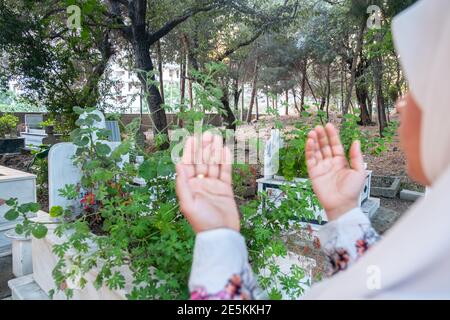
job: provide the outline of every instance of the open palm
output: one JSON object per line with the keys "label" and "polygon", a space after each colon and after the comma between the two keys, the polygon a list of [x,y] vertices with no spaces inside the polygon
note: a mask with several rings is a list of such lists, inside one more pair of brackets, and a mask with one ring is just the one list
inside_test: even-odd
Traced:
{"label": "open palm", "polygon": [[362,154],[360,148],[360,143],[356,140],[352,145],[350,151],[350,167],[345,155],[344,149],[340,141],[339,136],[334,126],[329,123],[326,127],[318,126],[308,134],[308,138],[306,146],[306,157],[308,172],[314,191],[325,211],[330,221],[336,219],[341,215],[350,210],[358,205],[358,199],[364,183],[365,177],[365,172]]}
{"label": "open palm", "polygon": [[192,226],[196,233],[217,228],[229,228],[239,231],[239,215],[232,188],[231,167],[231,155],[228,149],[223,146],[222,137],[216,136],[206,133],[200,138],[191,137],[187,139],[184,149],[182,161],[176,165],[177,174],[176,189],[180,204],[180,209]]}

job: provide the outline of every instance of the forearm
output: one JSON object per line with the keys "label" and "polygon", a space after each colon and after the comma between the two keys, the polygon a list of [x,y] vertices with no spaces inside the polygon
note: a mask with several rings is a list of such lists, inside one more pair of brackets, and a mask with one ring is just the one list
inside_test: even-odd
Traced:
{"label": "forearm", "polygon": [[230,299],[254,299],[257,289],[257,285],[250,266],[248,262],[248,255],[244,238],[237,232],[233,230],[223,228],[202,232],[197,235],[194,251],[193,262],[189,283],[189,287],[191,294],[191,299],[197,300],[202,299],[222,299],[226,300]]}
{"label": "forearm", "polygon": [[356,261],[374,244],[381,238],[372,227],[370,221],[360,208],[354,208],[336,220],[330,222],[321,228],[319,232],[319,236],[322,249],[328,257],[332,267],[331,273],[334,274],[345,269]]}

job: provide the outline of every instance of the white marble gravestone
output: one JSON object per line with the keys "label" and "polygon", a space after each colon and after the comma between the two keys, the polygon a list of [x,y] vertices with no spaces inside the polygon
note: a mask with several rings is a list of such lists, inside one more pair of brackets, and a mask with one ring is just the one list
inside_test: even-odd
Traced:
{"label": "white marble gravestone", "polygon": [[269,179],[273,177],[278,171],[279,167],[279,151],[282,146],[282,141],[280,131],[279,129],[272,129],[270,139],[266,142],[265,146],[264,155],[264,178]]}
{"label": "white marble gravestone", "polygon": [[[76,185],[80,182],[82,174],[79,168],[73,164],[73,157],[78,147],[71,143],[59,143],[52,146],[49,152],[48,160],[49,164],[48,172],[49,188],[49,207],[57,206],[61,206],[64,208],[72,206],[76,209],[82,196],[80,191],[80,199],[69,200],[60,195],[60,190],[66,186],[72,184]],[[106,129],[105,117],[100,111],[96,110],[92,112],[101,118],[101,121],[96,121],[93,125],[101,129]],[[100,141],[109,146],[113,150],[119,146],[121,142]],[[129,156],[127,155],[122,157],[122,164],[129,161]],[[88,113],[83,113],[79,118],[85,118]],[[97,141],[95,136],[94,142]]]}

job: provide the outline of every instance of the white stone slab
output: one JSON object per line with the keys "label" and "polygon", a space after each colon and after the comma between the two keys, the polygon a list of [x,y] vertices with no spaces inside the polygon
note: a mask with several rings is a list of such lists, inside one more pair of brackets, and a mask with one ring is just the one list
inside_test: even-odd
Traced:
{"label": "white stone slab", "polygon": [[[32,248],[33,276],[34,280],[43,291],[47,293],[51,290],[55,288],[55,283],[51,272],[54,268],[58,260],[56,256],[53,254],[52,249],[55,244],[59,244],[64,241],[53,233],[54,226],[49,228],[49,231],[46,237],[42,239],[32,238]],[[112,290],[105,286],[98,290],[92,285],[98,273],[98,268],[93,268],[84,276],[88,282],[82,290],[77,283],[73,281],[67,283],[68,287],[74,290],[73,300],[122,300],[126,299],[126,294],[131,292],[132,284],[132,277],[131,272],[125,264],[119,270],[125,278],[125,289]],[[47,222],[51,219],[48,214],[40,213],[35,220],[42,222]],[[54,295],[54,300],[67,299],[60,291]],[[67,252],[65,258],[69,266],[72,258],[72,252]]]}
{"label": "white stone slab", "polygon": [[3,232],[0,232],[0,257],[4,257],[12,254],[12,244],[10,240],[5,236]]}
{"label": "white stone slab", "polygon": [[364,201],[361,207],[362,211],[366,214],[369,219],[374,215],[379,208],[380,206],[380,199],[378,198],[370,197],[365,201]]}
{"label": "white stone slab", "polygon": [[33,273],[32,264],[31,237],[27,237],[22,235],[18,235],[14,230],[10,230],[4,234],[11,240],[12,246],[12,271],[15,277],[19,277]]}
{"label": "white stone slab", "polygon": [[401,200],[410,201],[415,201],[425,196],[425,193],[415,191],[411,190],[403,189],[400,193],[400,198]]}
{"label": "white stone slab", "polygon": [[11,290],[12,295],[11,296],[11,300],[49,300],[48,296],[37,284],[34,280],[33,275],[31,274],[25,276],[13,279],[8,281],[8,285]]}
{"label": "white stone slab", "polygon": [[[17,170],[2,166],[0,166],[0,198],[6,200],[10,198],[18,198],[19,204],[24,203],[32,202],[36,202],[36,175]],[[3,218],[4,213],[8,210],[7,206],[0,206],[0,217]],[[0,219],[0,224],[2,221]]]}
{"label": "white stone slab", "polygon": [[[19,203],[20,204],[32,202],[37,202],[36,193],[36,176],[32,174],[17,170],[2,166],[0,166],[0,198],[6,200],[13,198],[17,198]],[[9,210],[8,206],[4,205],[0,207],[0,231],[8,230],[15,227],[17,221],[9,221],[4,218],[4,214]]]}

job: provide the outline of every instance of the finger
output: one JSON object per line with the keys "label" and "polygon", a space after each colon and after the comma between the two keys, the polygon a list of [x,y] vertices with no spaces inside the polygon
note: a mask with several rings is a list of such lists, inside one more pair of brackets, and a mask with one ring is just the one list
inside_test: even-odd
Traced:
{"label": "finger", "polygon": [[194,176],[195,175],[194,158],[194,137],[190,137],[186,140],[185,145],[183,150],[183,154],[182,161],[178,164],[182,165],[188,179]]}
{"label": "finger", "polygon": [[352,169],[353,169],[359,172],[364,172],[364,165],[363,158],[361,150],[361,146],[359,141],[354,141],[351,146],[350,151],[350,162]]}
{"label": "finger", "polygon": [[220,180],[221,180],[226,183],[231,184],[232,182],[232,156],[230,151],[228,147],[224,147],[223,149],[222,147],[222,158],[220,166]]}
{"label": "finger", "polygon": [[324,159],[330,158],[332,157],[332,153],[330,145],[327,134],[325,130],[322,126],[317,126],[315,129],[316,134],[317,132],[320,150]]}
{"label": "finger", "polygon": [[209,133],[205,133],[200,136],[196,139],[196,147],[198,147],[197,154],[197,160],[199,160],[195,162],[195,173],[197,176],[200,175],[206,176],[208,171],[207,161],[204,161],[209,159],[209,146],[211,138],[211,136]]}
{"label": "finger", "polygon": [[[203,144],[202,147],[202,163],[205,164],[209,165],[211,162],[212,145],[211,142],[207,142],[207,144]],[[203,143],[205,143],[204,141]]]}
{"label": "finger", "polygon": [[176,171],[177,175],[176,180],[176,192],[179,200],[180,208],[184,215],[188,215],[192,211],[193,205],[193,198],[192,194],[191,189],[188,184],[189,177],[185,169],[186,169],[185,165],[178,163],[176,166]]}
{"label": "finger", "polygon": [[330,123],[328,123],[325,128],[331,148],[332,154],[334,156],[345,156],[345,152],[338,133],[335,127]]}
{"label": "finger", "polygon": [[220,176],[220,167],[221,157],[223,146],[223,141],[221,136],[215,135],[213,138],[211,153],[210,164],[208,168],[208,176],[212,178],[218,179]]}
{"label": "finger", "polygon": [[202,135],[200,134],[193,134],[195,135],[191,138],[193,139],[192,146],[192,152],[194,156],[192,164],[201,164],[202,162]]}
{"label": "finger", "polygon": [[188,137],[186,140],[183,150],[182,163],[185,164],[194,164],[195,155],[194,151],[195,149],[194,145],[195,141],[194,137]]}
{"label": "finger", "polygon": [[309,138],[313,140],[314,144],[313,143],[314,156],[316,160],[317,163],[324,159],[321,152],[319,148],[318,137],[318,136],[315,130],[313,130],[309,132],[308,137]]}
{"label": "finger", "polygon": [[309,138],[308,137],[305,148],[305,152],[306,162],[308,169],[312,169],[317,163],[317,162],[314,155],[315,153],[315,143],[313,139]]}
{"label": "finger", "polygon": [[212,159],[212,163],[216,164],[220,164],[221,163],[223,144],[223,140],[222,136],[216,135],[213,137],[212,146],[212,153],[211,155]]}

